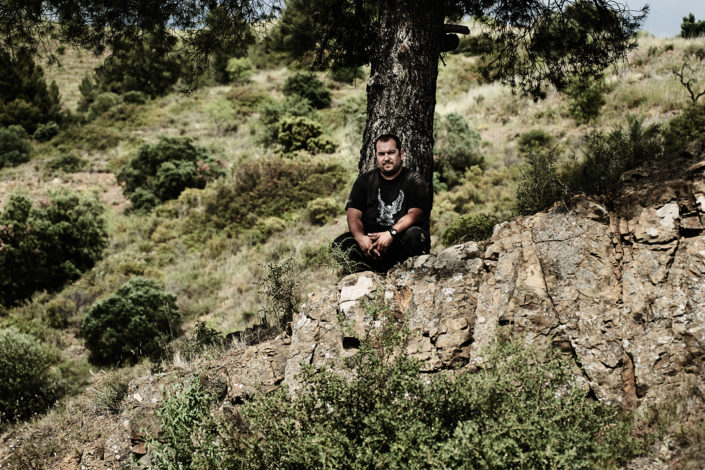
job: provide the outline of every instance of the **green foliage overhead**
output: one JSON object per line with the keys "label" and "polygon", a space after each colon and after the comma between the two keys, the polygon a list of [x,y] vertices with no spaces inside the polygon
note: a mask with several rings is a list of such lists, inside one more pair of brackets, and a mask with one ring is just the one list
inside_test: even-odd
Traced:
{"label": "green foliage overhead", "polygon": [[16,125],[5,128],[0,128],[0,168],[8,166],[15,166],[29,160],[31,149],[29,144],[26,139],[27,135],[23,127]]}
{"label": "green foliage overhead", "polygon": [[0,328],[0,429],[4,424],[20,419],[25,419],[36,413],[44,412],[52,403],[54,399],[50,373],[50,368],[54,360],[47,347],[32,336],[21,332],[12,328]]}
{"label": "green foliage overhead", "polygon": [[443,233],[442,238],[443,244],[447,246],[468,241],[480,241],[485,240],[492,235],[494,226],[500,221],[495,215],[477,214],[479,215],[463,215],[452,222]]}
{"label": "green foliage overhead", "polygon": [[705,20],[700,20],[696,21],[693,13],[689,13],[688,17],[684,17],[681,26],[681,37],[688,39],[689,38],[694,38],[699,37],[705,35]]}
{"label": "green foliage overhead", "polygon": [[487,361],[478,373],[462,372],[453,378],[420,374],[420,364],[404,356],[392,360],[381,357],[366,346],[346,363],[345,378],[327,369],[304,368],[301,387],[294,395],[282,387],[271,393],[256,395],[241,408],[242,423],[229,423],[216,417],[211,410],[215,400],[201,385],[192,385],[177,394],[169,396],[160,409],[163,438],[149,449],[158,470],[177,465],[197,469],[239,468],[246,469],[347,468],[351,469],[466,468],[496,469],[515,468],[603,468],[617,465],[644,451],[642,442],[632,437],[630,425],[617,409],[586,398],[584,390],[574,386],[569,364],[555,353],[538,354],[504,342],[486,354]]}
{"label": "green foliage overhead", "polygon": [[9,54],[5,50],[0,50],[0,126],[20,125],[30,134],[36,130],[38,124],[60,120],[60,101],[58,87],[53,81],[49,86],[45,80],[43,69],[35,63],[29,51],[21,48],[14,56]]}
{"label": "green foliage overhead", "polygon": [[474,165],[482,165],[484,161],[480,151],[481,138],[479,133],[471,127],[462,115],[455,113],[450,113],[440,117],[434,121],[435,126],[434,139],[435,143],[434,150],[434,165],[440,181],[450,188],[458,184],[466,170]]}
{"label": "green foliage overhead", "polygon": [[206,214],[212,224],[219,228],[230,227],[235,230],[254,226],[258,219],[270,216],[284,217],[288,212],[305,207],[313,199],[334,194],[346,185],[349,176],[345,169],[336,163],[319,159],[307,160],[292,160],[280,158],[245,163],[238,167],[234,179],[223,179],[216,185],[214,193],[206,202]]}
{"label": "green foliage overhead", "polygon": [[288,78],[285,83],[282,92],[287,96],[297,95],[308,100],[313,107],[319,109],[330,106],[331,100],[330,92],[314,72],[297,72]]}
{"label": "green foliage overhead", "polygon": [[0,218],[0,304],[11,305],[27,298],[39,289],[56,290],[69,281],[77,279],[82,273],[93,266],[102,256],[108,241],[103,215],[104,209],[98,201],[64,191],[51,194],[48,203],[34,207],[27,196],[15,194],[7,200]]}
{"label": "green foliage overhead", "polygon": [[175,138],[161,137],[157,144],[146,144],[140,147],[134,156],[116,175],[118,181],[123,187],[124,193],[129,196],[134,208],[149,209],[161,202],[177,198],[185,188],[203,188],[210,181],[224,174],[221,165],[209,155],[205,148],[193,145],[191,138]]}
{"label": "green foliage overhead", "polygon": [[167,342],[178,335],[181,321],[174,295],[167,293],[153,280],[135,276],[108,297],[97,302],[92,306],[81,327],[81,335],[85,340],[85,344],[90,353],[90,359],[93,363],[105,365],[112,364],[134,363],[144,356],[157,361],[163,353]]}

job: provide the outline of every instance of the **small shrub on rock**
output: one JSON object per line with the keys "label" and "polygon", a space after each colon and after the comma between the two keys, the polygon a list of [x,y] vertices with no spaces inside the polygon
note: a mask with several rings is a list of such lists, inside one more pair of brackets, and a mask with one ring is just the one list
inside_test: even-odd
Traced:
{"label": "small shrub on rock", "polygon": [[321,109],[330,106],[331,100],[330,92],[316,74],[311,72],[298,72],[287,79],[285,83],[282,92],[287,96],[297,95],[308,100],[313,108]]}
{"label": "small shrub on rock", "polygon": [[11,126],[8,128],[0,128],[0,168],[7,166],[16,166],[29,160],[31,150],[29,144],[26,139],[26,134],[24,130],[21,126]]}
{"label": "small shrub on rock", "polygon": [[455,220],[447,227],[442,236],[442,241],[445,245],[449,245],[471,241],[480,241],[485,240],[492,235],[494,226],[499,222],[497,216],[482,214],[476,215],[464,215]]}
{"label": "small shrub on rock", "polygon": [[182,191],[187,188],[197,188],[201,189],[210,181],[224,174],[224,170],[219,162],[210,157],[205,149],[194,145],[190,138],[169,138],[163,137],[155,144],[144,144],[132,158],[116,175],[118,181],[123,187],[124,193],[129,196],[134,208],[147,210],[164,201],[177,198]]}
{"label": "small shrub on rock", "polygon": [[0,328],[0,429],[5,423],[28,418],[32,415],[46,410],[50,406],[54,399],[50,375],[50,368],[53,362],[53,358],[46,346],[32,336],[21,332],[12,328]]}
{"label": "small shrub on rock", "polygon": [[11,195],[0,217],[0,304],[11,305],[27,298],[38,289],[56,290],[69,281],[77,279],[83,272],[92,267],[102,256],[107,244],[107,233],[103,216],[104,208],[98,201],[65,191],[50,194],[48,204],[33,207],[30,199],[22,195]]}
{"label": "small shrub on rock", "polygon": [[174,294],[165,293],[154,280],[138,277],[134,277],[122,286],[112,295],[95,303],[91,308],[81,327],[81,334],[90,353],[90,360],[96,364],[112,364],[135,363],[141,358],[146,357],[156,360],[160,358],[168,341],[177,336],[181,321]]}

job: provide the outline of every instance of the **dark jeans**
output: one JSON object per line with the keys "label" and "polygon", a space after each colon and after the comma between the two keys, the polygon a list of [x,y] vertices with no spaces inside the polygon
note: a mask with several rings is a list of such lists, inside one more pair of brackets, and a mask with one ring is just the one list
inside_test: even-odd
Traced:
{"label": "dark jeans", "polygon": [[387,251],[378,259],[372,259],[364,256],[359,247],[352,234],[348,232],[336,238],[332,244],[333,248],[342,250],[347,253],[350,260],[359,265],[357,271],[371,270],[380,273],[384,273],[397,263],[402,262],[410,257],[429,253],[430,249],[430,237],[427,231],[417,226],[412,226],[400,234],[395,238]]}

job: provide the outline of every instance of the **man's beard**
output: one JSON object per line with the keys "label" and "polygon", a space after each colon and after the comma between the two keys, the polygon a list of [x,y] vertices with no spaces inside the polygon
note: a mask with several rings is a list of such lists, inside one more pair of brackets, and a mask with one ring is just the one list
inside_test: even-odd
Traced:
{"label": "man's beard", "polygon": [[400,169],[402,165],[400,161],[398,165],[393,165],[391,169],[389,170],[385,170],[384,165],[383,165],[379,168],[381,173],[385,176],[392,176],[396,174]]}

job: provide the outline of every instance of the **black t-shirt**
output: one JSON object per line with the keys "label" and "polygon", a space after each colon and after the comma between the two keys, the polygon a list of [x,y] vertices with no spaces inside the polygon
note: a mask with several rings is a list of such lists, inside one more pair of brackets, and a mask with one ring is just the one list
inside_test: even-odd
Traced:
{"label": "black t-shirt", "polygon": [[427,229],[427,219],[430,208],[430,199],[427,186],[422,176],[403,167],[401,173],[392,180],[387,180],[381,176],[377,168],[358,177],[353,186],[345,209],[354,208],[362,211],[362,221],[367,233],[386,231],[392,226],[412,208],[418,208],[424,210],[424,220],[417,225]]}

